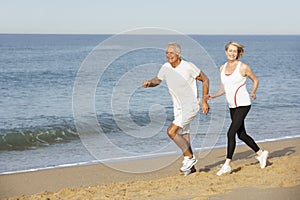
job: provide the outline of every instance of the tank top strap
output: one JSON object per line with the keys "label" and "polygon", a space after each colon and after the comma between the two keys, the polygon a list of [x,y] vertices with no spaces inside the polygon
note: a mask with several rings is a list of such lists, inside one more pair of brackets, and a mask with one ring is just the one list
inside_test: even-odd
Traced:
{"label": "tank top strap", "polygon": [[221,74],[225,74],[226,67],[228,62],[227,62],[223,64],[223,68],[222,69]]}
{"label": "tank top strap", "polygon": [[242,62],[240,61],[238,61],[237,68],[239,70]]}

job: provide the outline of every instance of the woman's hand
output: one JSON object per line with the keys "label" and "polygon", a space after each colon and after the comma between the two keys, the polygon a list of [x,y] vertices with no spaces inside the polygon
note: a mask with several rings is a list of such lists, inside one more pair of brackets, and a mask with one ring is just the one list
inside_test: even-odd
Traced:
{"label": "woman's hand", "polygon": [[250,93],[250,96],[254,99],[252,100],[256,100],[256,94],[254,93]]}
{"label": "woman's hand", "polygon": [[213,98],[214,97],[210,94],[206,94],[208,95],[204,95],[204,100],[208,101],[206,100],[212,100]]}

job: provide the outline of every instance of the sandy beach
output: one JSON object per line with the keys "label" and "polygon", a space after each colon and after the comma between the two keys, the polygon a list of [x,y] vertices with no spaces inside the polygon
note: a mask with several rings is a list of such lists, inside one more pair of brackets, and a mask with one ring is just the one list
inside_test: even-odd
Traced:
{"label": "sandy beach", "polygon": [[[157,171],[139,174],[121,172],[102,164],[98,164],[55,169],[13,174],[0,175],[0,198],[8,200],[45,199],[51,200],[66,199],[70,200],[75,199],[183,199],[203,200],[206,199],[212,200],[259,199],[285,200],[289,199],[293,200],[299,199],[300,195],[300,138],[260,143],[259,146],[271,152],[270,153],[266,169],[260,169],[258,162],[255,158],[255,154],[246,146],[237,146],[232,164],[233,172],[230,174],[218,177],[216,173],[225,159],[226,149],[217,149],[207,152],[197,152],[196,154],[199,158],[197,165],[196,163],[197,172],[185,177],[179,170],[181,163],[181,158],[167,167]],[[133,165],[142,167],[148,165],[160,163],[161,159],[166,159],[164,157],[131,161],[115,164],[129,166]],[[204,158],[200,156],[207,154]]]}

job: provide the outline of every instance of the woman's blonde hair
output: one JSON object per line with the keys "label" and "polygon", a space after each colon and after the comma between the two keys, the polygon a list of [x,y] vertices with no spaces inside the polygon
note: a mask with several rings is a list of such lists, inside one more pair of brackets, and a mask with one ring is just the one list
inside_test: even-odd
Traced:
{"label": "woman's blonde hair", "polygon": [[228,42],[225,46],[225,51],[227,51],[230,45],[233,45],[237,47],[238,51],[237,59],[244,56],[245,54],[244,50],[244,46],[236,42],[232,41]]}

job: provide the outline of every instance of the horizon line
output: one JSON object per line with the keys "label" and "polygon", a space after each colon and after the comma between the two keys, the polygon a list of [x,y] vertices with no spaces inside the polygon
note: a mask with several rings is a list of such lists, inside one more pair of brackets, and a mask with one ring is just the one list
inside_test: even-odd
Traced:
{"label": "horizon line", "polygon": [[[153,33],[148,33],[132,34],[112,33],[1,33],[0,31],[0,35],[179,35],[179,33],[177,34],[169,34]],[[244,36],[299,36],[300,34],[294,33],[187,33],[181,35],[202,35],[223,36],[229,35]]]}

